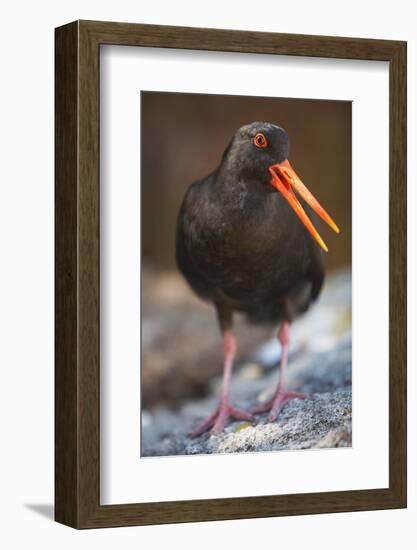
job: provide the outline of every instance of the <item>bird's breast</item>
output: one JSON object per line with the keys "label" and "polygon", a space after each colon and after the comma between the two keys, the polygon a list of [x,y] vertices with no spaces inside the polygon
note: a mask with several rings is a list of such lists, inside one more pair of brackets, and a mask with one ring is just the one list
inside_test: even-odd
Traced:
{"label": "bird's breast", "polygon": [[250,196],[244,189],[236,195],[236,201],[227,201],[222,204],[212,205],[200,210],[194,221],[194,237],[191,242],[193,257],[203,270],[217,282],[220,279],[228,292],[234,294],[242,289],[252,288],[257,284],[264,287],[271,286],[285,286],[291,277],[296,279],[305,272],[309,251],[309,236],[298,221],[288,205],[282,203],[283,199],[276,193],[268,193]]}

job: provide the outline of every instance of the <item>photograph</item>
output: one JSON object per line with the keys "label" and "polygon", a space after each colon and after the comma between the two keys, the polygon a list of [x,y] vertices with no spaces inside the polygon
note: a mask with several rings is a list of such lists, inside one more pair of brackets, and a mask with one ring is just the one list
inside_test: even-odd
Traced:
{"label": "photograph", "polygon": [[141,300],[140,425],[140,457],[264,452],[352,447],[352,101],[164,92],[152,90],[140,92],[140,184]]}
{"label": "photograph", "polygon": [[416,541],[417,380],[417,351],[417,209],[417,119],[408,99],[417,97],[417,35],[414,3],[350,3],[343,8],[325,1],[208,2],[192,6],[189,1],[112,2],[76,0],[42,4],[23,0],[2,3],[2,147],[1,172],[2,276],[0,364],[3,368],[0,403],[2,423],[0,549],[87,550],[160,550],[257,550],[270,543],[296,550],[356,550],[371,544],[379,550],[410,550]]}

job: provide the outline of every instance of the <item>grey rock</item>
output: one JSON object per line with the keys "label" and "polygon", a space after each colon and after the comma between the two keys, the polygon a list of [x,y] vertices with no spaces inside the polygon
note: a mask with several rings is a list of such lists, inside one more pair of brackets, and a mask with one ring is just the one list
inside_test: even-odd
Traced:
{"label": "grey rock", "polygon": [[[319,449],[351,446],[352,436],[352,345],[350,304],[351,300],[350,275],[342,271],[329,279],[319,304],[298,322],[294,324],[294,343],[286,374],[287,388],[309,394],[309,400],[294,399],[285,406],[275,422],[268,423],[266,414],[256,416],[256,424],[234,421],[227,426],[224,432],[218,435],[205,434],[193,440],[189,436],[190,431],[217,406],[218,393],[221,377],[214,378],[210,397],[185,401],[179,410],[174,411],[165,406],[142,412],[141,456],[162,456],[309,449]],[[269,397],[275,389],[278,379],[277,363],[280,350],[273,356],[270,350],[276,349],[271,345],[266,354],[264,346],[234,372],[231,398],[234,405],[245,409]],[[269,355],[266,361],[260,361],[262,353]]]}
{"label": "grey rock", "polygon": [[[310,394],[311,398],[307,400],[294,399],[284,407],[277,421],[272,423],[266,423],[267,414],[256,416],[257,424],[253,426],[246,422],[230,422],[224,433],[217,435],[204,434],[198,438],[192,440],[188,435],[192,428],[215,408],[217,402],[215,397],[189,402],[177,413],[162,408],[153,413],[146,412],[143,424],[142,456],[159,456],[265,451],[351,446],[352,428],[351,418],[352,408],[351,375],[349,348],[344,343],[340,350],[336,350],[331,354],[316,354],[307,367],[297,364],[293,372],[288,369],[289,386]],[[247,379],[243,376],[234,381],[233,401],[238,407],[247,408],[259,400],[267,398],[274,388],[276,382],[275,375],[271,373],[260,380]]]}

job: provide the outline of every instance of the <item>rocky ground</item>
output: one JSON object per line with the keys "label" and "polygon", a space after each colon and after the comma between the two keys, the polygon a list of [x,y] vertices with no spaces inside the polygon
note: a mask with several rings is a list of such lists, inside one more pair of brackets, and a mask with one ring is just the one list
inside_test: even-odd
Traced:
{"label": "rocky ground", "polygon": [[[207,360],[201,348],[193,352],[193,344],[205,338],[204,325],[211,326],[212,318],[188,297],[181,302],[186,320],[178,327],[181,317],[174,307],[158,321],[158,309],[152,306],[152,295],[148,294],[147,305],[152,315],[145,317],[142,338],[144,358],[148,357],[147,399],[142,414],[141,456],[155,456],[263,451],[350,446],[352,434],[351,425],[352,400],[351,391],[351,283],[350,272],[341,271],[328,278],[320,300],[310,312],[293,325],[287,381],[289,388],[310,394],[310,400],[293,400],[285,406],[276,422],[267,424],[265,415],[257,415],[255,426],[247,422],[232,422],[222,435],[205,434],[195,439],[189,439],[189,431],[216,407],[221,379],[221,358],[212,352]],[[280,349],[275,337],[264,340],[268,334],[259,329],[253,330],[246,328],[240,335],[239,342],[246,336],[232,379],[232,400],[237,407],[246,408],[270,396],[277,383]],[[171,353],[158,342],[158,333],[169,339],[170,315],[174,318],[177,325],[173,333],[184,345],[176,346]],[[171,387],[159,393],[163,397],[158,401],[156,397],[161,377],[168,386],[171,374],[169,363],[180,381],[171,380]],[[199,380],[199,366],[206,378],[192,395],[186,380]],[[148,358],[162,357],[167,356],[153,378]],[[216,334],[210,331],[208,339],[211,345],[215,346]],[[174,278],[165,286],[165,290],[181,283]],[[182,354],[186,369],[172,366],[181,363]],[[179,292],[172,292],[173,300],[178,301]],[[249,343],[254,345],[254,352],[248,351]],[[215,359],[217,366],[210,366]],[[201,393],[206,397],[196,398]]]}

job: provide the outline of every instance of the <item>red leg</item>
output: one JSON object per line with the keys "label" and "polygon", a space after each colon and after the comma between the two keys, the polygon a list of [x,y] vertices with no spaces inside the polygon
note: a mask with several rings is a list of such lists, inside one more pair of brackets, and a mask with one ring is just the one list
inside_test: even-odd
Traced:
{"label": "red leg", "polygon": [[279,369],[279,381],[276,390],[271,399],[270,399],[265,402],[255,406],[250,409],[251,413],[256,413],[269,411],[270,413],[267,419],[271,422],[276,420],[280,412],[285,404],[292,399],[296,398],[305,399],[309,396],[300,392],[286,391],[284,376],[288,360],[289,337],[290,327],[289,323],[286,321],[282,321],[278,334],[278,338],[281,344],[281,359]]}
{"label": "red leg", "polygon": [[236,344],[234,336],[230,330],[225,330],[223,336],[224,360],[224,364],[222,388],[219,404],[214,413],[197,426],[191,434],[191,437],[197,437],[206,431],[211,428],[212,433],[219,433],[223,431],[230,418],[252,421],[254,416],[246,412],[231,406],[229,400],[231,376],[234,358],[236,353]]}

